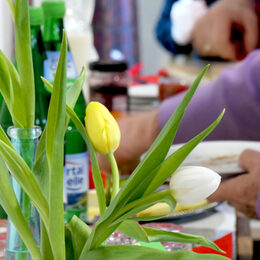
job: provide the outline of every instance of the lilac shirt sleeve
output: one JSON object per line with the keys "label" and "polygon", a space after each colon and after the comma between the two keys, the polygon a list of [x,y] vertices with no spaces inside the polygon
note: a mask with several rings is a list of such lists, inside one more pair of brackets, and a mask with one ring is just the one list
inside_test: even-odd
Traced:
{"label": "lilac shirt sleeve", "polygon": [[[223,70],[219,77],[215,80],[199,88],[195,94],[185,113],[174,142],[179,143],[186,142],[203,130],[216,119],[221,112],[223,108],[226,108],[226,112],[221,122],[206,139],[209,140],[260,140],[260,50],[257,50],[248,55],[244,61],[233,67]],[[158,118],[160,127],[164,125],[176,108],[185,93],[183,93],[165,100],[161,105],[159,109],[159,114]]]}

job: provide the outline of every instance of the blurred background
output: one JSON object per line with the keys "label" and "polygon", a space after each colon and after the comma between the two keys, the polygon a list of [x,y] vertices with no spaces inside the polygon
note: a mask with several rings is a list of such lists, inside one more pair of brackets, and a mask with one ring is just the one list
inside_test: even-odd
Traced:
{"label": "blurred background", "polygon": [[[141,60],[143,65],[142,74],[148,74],[157,73],[160,68],[165,65],[169,58],[169,55],[165,49],[159,45],[154,34],[155,26],[161,11],[164,0],[152,0],[148,1],[144,0],[128,0],[112,1],[98,0],[96,3],[96,10],[93,21],[94,23],[93,30],[96,35],[95,44],[98,52],[101,58],[106,58],[111,55],[116,58],[122,57],[121,54],[128,60],[131,66]],[[10,13],[5,10],[8,10],[6,1],[0,1],[0,48],[12,55],[13,39]],[[91,18],[91,13],[86,4],[85,19]],[[31,5],[40,6],[42,1],[40,0],[31,0]],[[90,3],[89,6],[94,6],[94,1],[84,1]],[[70,1],[66,1],[68,9]],[[150,54],[152,50],[153,55]]]}

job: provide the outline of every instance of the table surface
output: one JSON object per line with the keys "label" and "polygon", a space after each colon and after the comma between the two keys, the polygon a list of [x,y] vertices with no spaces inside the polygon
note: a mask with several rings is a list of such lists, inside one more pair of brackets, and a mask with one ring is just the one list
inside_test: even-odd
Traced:
{"label": "table surface", "polygon": [[188,83],[192,83],[204,67],[208,64],[210,64],[210,66],[207,72],[204,76],[201,82],[204,83],[211,81],[217,77],[223,69],[227,67],[233,66],[238,63],[236,62],[229,62],[211,61],[201,60],[187,59],[183,59],[180,57],[176,57],[172,58],[167,67],[168,73],[173,77],[177,79],[184,80]]}

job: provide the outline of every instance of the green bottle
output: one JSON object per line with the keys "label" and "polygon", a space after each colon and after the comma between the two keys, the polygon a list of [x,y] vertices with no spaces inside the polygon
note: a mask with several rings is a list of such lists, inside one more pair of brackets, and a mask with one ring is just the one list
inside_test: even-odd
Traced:
{"label": "green bottle", "polygon": [[46,57],[45,54],[44,43],[43,43],[41,27],[43,24],[44,19],[43,18],[43,9],[40,7],[30,7],[29,12],[30,16],[31,38],[32,53],[34,69],[35,89],[36,100],[35,113],[35,124],[40,126],[43,130],[47,121],[47,117],[48,109],[50,98],[50,93],[45,89],[44,84],[41,79],[41,76],[43,76],[43,64]]}
{"label": "green bottle", "polygon": [[[43,76],[43,62],[45,58],[45,52],[41,32],[41,27],[43,24],[43,12],[42,8],[30,7],[29,13],[30,17],[31,42],[34,71],[35,89],[36,100],[35,113],[35,125],[41,126],[42,130],[45,126],[47,117],[48,108],[50,97],[50,93],[47,92],[42,81],[40,77]],[[6,104],[3,99],[1,104],[0,111],[0,122],[2,126],[6,133],[8,128],[13,125],[12,119]],[[14,65],[16,66],[16,61],[14,61]]]}
{"label": "green bottle", "polygon": [[[73,215],[76,215],[86,222],[86,196],[88,188],[88,155],[85,143],[80,134],[72,122],[70,122],[65,135],[65,154],[64,177],[64,189],[65,221],[67,222],[71,219]],[[44,24],[44,31],[43,36],[45,44],[46,54],[47,57],[44,63],[44,77],[51,82],[53,82],[59,56],[62,37],[63,23],[63,18],[65,14],[65,5],[63,1],[44,1],[42,5],[44,12],[45,19]],[[72,54],[69,50],[67,56],[67,83],[66,88],[70,88],[78,75]],[[75,106],[74,110],[82,122],[84,122],[84,116],[86,104],[82,92]]]}

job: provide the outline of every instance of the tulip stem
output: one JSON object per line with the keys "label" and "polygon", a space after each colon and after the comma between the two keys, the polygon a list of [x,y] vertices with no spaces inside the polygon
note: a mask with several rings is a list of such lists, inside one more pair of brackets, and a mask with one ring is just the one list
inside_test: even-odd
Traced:
{"label": "tulip stem", "polygon": [[109,160],[111,166],[112,176],[112,187],[111,198],[111,202],[114,199],[117,194],[119,190],[119,173],[117,163],[114,156],[113,152],[111,152],[107,154],[107,156]]}

